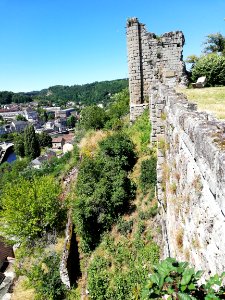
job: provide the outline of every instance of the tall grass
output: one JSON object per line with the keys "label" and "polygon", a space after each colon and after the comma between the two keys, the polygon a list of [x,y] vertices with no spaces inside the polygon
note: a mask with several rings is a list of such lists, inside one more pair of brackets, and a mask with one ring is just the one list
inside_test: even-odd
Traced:
{"label": "tall grass", "polygon": [[199,112],[200,111],[205,111],[213,114],[216,118],[221,119],[225,119],[225,87],[208,87],[210,88],[194,89],[179,89],[179,92],[181,92],[187,96],[188,100],[197,103]]}

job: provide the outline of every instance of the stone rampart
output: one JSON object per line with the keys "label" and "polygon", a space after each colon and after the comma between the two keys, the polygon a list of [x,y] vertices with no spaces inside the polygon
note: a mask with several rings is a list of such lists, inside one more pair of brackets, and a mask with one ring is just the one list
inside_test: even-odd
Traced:
{"label": "stone rampart", "polygon": [[224,237],[225,227],[225,122],[220,122],[207,113],[197,112],[195,103],[190,103],[183,94],[177,94],[173,89],[159,83],[150,90],[150,105],[152,128],[151,139],[152,143],[157,143],[158,160],[157,165],[157,185],[164,236],[168,242],[165,248],[165,256],[169,255],[178,259],[188,261],[197,268],[206,270],[213,273],[220,273],[224,271],[225,261],[225,241]]}
{"label": "stone rampart", "polygon": [[184,34],[180,31],[166,33],[161,36],[158,36],[153,33],[147,32],[145,25],[139,22],[137,18],[130,18],[127,22],[127,38],[128,60],[129,84],[131,107],[134,107],[131,111],[131,121],[135,120],[136,116],[143,112],[142,108],[144,109],[149,100],[149,89],[154,81],[160,81],[172,87],[179,85],[185,85],[187,81],[184,62],[182,60],[182,53],[184,41]]}

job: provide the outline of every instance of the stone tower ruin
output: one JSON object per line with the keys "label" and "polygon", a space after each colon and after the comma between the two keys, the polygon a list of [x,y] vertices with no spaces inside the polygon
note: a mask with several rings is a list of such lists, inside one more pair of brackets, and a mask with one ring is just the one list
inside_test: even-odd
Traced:
{"label": "stone tower ruin", "polygon": [[128,59],[129,84],[130,96],[130,119],[131,121],[135,120],[137,116],[141,114],[148,105],[149,88],[156,82],[162,81],[161,82],[171,87],[186,85],[187,81],[185,65],[182,59],[183,58],[182,53],[184,42],[184,34],[180,31],[166,33],[159,37],[153,33],[147,32],[145,25],[139,22],[137,18],[130,18],[127,22],[127,37]]}

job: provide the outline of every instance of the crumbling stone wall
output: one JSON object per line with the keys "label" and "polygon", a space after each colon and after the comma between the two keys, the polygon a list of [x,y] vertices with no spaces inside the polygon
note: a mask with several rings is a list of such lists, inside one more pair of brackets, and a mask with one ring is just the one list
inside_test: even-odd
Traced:
{"label": "crumbling stone wall", "polygon": [[170,86],[185,85],[187,81],[185,70],[185,66],[182,60],[182,52],[184,41],[184,34],[180,31],[166,33],[159,37],[152,33],[147,32],[145,25],[139,22],[137,18],[132,18],[127,20],[127,37],[128,59],[129,80],[130,100],[130,117],[131,121],[135,120],[137,116],[141,114],[148,105],[149,89],[152,84],[155,80],[160,81]]}
{"label": "crumbling stone wall", "polygon": [[220,273],[224,271],[225,259],[225,241],[224,237],[225,227],[225,122],[220,122],[208,114],[197,112],[195,104],[188,102],[184,94],[178,94],[172,89],[159,83],[150,90],[150,100],[152,129],[151,138],[152,143],[157,143],[158,154],[157,171],[157,185],[164,236],[164,240],[168,242],[165,246],[165,256],[169,255],[178,259],[188,261],[198,269],[203,269],[213,273]]}

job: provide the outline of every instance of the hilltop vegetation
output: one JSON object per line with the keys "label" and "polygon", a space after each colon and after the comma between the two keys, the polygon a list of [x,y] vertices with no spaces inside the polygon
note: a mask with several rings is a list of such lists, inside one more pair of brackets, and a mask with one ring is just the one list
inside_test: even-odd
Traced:
{"label": "hilltop vegetation", "polygon": [[101,103],[105,105],[109,102],[112,95],[119,92],[128,86],[128,79],[119,79],[108,81],[96,82],[88,84],[68,86],[58,85],[47,88],[49,89],[44,89],[38,92],[38,91],[26,93],[15,93],[4,91],[0,93],[0,104],[8,104],[13,102],[18,103],[23,103],[33,101],[37,101],[44,105],[48,105],[52,104],[64,106],[67,102],[72,101],[76,103],[81,105],[86,104],[84,105],[96,104]]}

